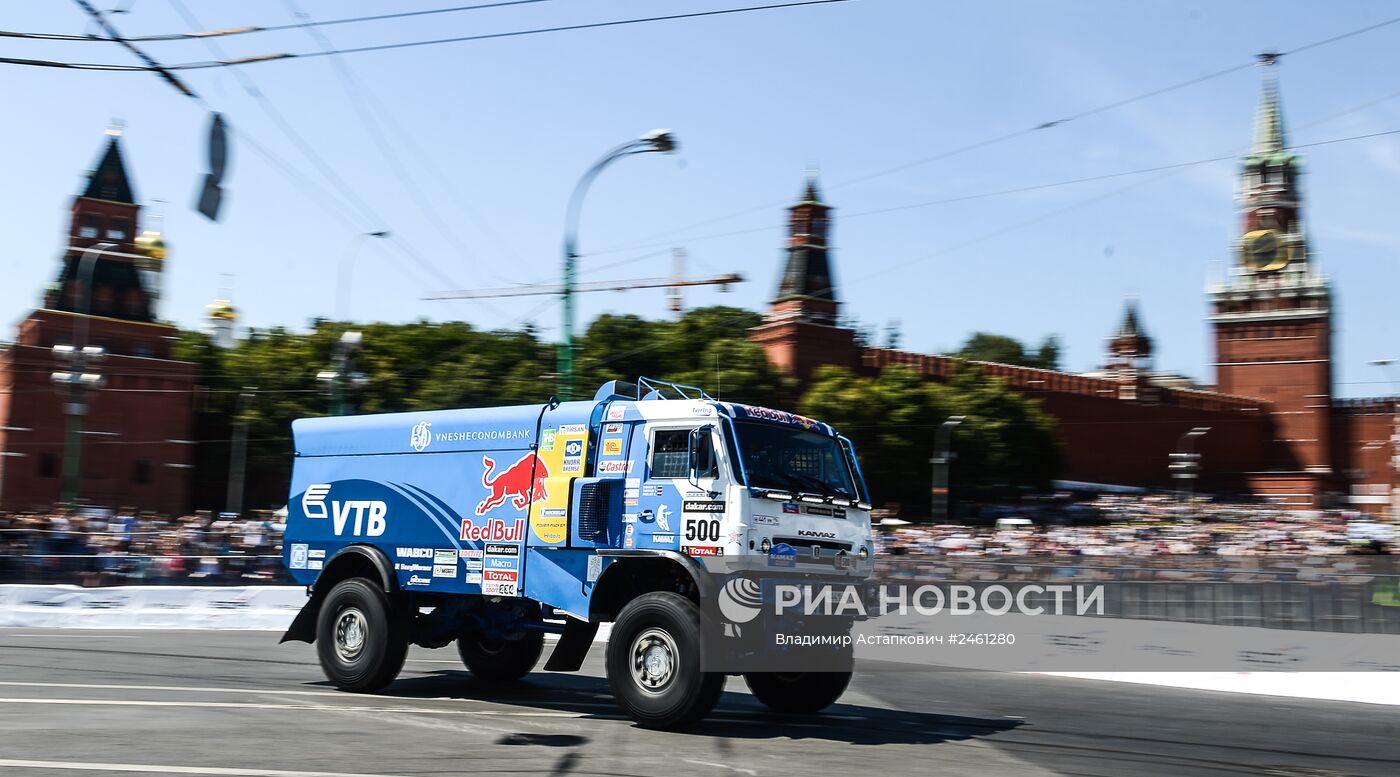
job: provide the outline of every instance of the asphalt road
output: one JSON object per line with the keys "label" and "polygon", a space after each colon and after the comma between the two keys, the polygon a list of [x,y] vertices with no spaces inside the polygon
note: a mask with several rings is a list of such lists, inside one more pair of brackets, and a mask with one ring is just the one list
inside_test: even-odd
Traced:
{"label": "asphalt road", "polygon": [[1030,675],[952,671],[896,672],[880,666],[862,666],[842,702],[819,718],[783,718],[769,715],[734,678],[712,719],[688,733],[639,730],[615,710],[602,677],[600,645],[579,675],[536,674],[506,691],[480,687],[457,663],[455,650],[414,650],[401,678],[378,696],[347,695],[326,687],[310,645],[276,645],[277,635],[265,632],[0,630],[0,774],[50,775],[189,774],[282,777],[365,775],[545,774],[731,777],[769,775],[1159,775],[1400,775],[1400,717],[1395,707],[1250,696]]}

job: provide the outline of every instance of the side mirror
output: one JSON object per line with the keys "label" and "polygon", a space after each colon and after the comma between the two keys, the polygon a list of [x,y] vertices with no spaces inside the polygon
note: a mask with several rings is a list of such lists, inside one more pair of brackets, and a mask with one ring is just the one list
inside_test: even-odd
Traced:
{"label": "side mirror", "polygon": [[[710,432],[709,427],[699,427],[689,431],[687,449],[687,482],[698,490],[703,488],[699,481],[700,477],[715,477],[715,455],[708,436]],[[713,496],[716,492],[707,489],[703,489]]]}
{"label": "side mirror", "polygon": [[698,480],[700,469],[700,452],[703,428],[696,428],[689,431],[687,449],[687,479],[690,484],[698,488]]}

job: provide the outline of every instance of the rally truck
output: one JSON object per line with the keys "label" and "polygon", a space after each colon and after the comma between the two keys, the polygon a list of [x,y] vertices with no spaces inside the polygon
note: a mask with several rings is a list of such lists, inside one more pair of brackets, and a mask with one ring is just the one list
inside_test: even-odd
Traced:
{"label": "rally truck", "polygon": [[[717,704],[727,676],[702,660],[702,609],[733,576],[860,583],[873,571],[870,501],[852,443],[823,422],[779,410],[715,400],[697,388],[645,379],[605,383],[591,401],[550,401],[537,405],[298,419],[292,425],[295,453],[283,550],[285,565],[310,596],[282,640],[314,642],[325,677],[345,692],[374,692],[397,677],[410,644],[436,649],[454,642],[467,669],[484,683],[520,680],[537,665],[548,633],[558,636],[545,671],[578,671],[602,624],[612,623],[604,654],[608,682],[621,709],[642,727],[675,728],[697,722]],[[754,695],[773,710],[810,714],[839,699],[850,678],[849,660],[836,671],[740,671]]]}

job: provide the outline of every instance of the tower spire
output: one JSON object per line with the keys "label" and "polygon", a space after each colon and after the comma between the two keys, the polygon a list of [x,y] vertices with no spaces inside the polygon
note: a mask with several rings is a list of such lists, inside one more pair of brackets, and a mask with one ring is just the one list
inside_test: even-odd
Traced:
{"label": "tower spire", "polygon": [[798,202],[789,207],[789,231],[786,262],[775,303],[790,300],[799,301],[804,313],[825,320],[834,320],[836,313],[836,299],[828,251],[831,207],[821,201],[816,175],[809,170]]}
{"label": "tower spire", "polygon": [[1280,54],[1269,52],[1258,55],[1259,65],[1265,69],[1259,106],[1256,113],[1252,151],[1253,156],[1262,157],[1283,152],[1287,149],[1277,78],[1275,68]]}
{"label": "tower spire", "polygon": [[106,131],[107,142],[104,151],[97,164],[89,173],[87,181],[81,196],[87,198],[127,204],[136,204],[136,199],[124,164],[120,141],[122,134],[121,128],[113,126]]}

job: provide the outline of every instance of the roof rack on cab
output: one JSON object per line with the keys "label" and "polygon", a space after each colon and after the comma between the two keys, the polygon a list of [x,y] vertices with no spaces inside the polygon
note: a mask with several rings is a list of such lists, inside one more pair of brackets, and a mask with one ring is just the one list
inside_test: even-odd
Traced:
{"label": "roof rack on cab", "polygon": [[[715,401],[709,394],[699,387],[644,377],[638,377],[638,386],[648,390],[646,394],[640,397],[645,400],[654,399],[663,399],[672,398],[666,396],[662,389],[668,389],[676,394],[677,398],[689,400],[697,399]],[[696,396],[691,396],[692,392]]]}
{"label": "roof rack on cab", "polygon": [[[625,381],[613,380],[602,385],[595,395],[594,401],[599,402],[616,399],[635,400],[650,400],[675,398],[691,400],[697,399],[715,401],[709,394],[699,387],[644,377],[639,377],[636,383]],[[668,396],[664,390],[671,392],[675,396]]]}

